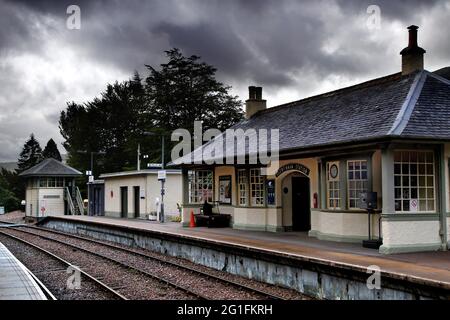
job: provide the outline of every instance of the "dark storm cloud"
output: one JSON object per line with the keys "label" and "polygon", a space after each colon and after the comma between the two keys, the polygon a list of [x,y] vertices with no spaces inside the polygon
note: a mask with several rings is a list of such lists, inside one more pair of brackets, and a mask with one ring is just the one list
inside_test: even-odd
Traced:
{"label": "dark storm cloud", "polygon": [[[351,83],[399,71],[400,63],[399,51],[406,45],[406,26],[414,23],[421,26],[419,38],[427,49],[426,66],[449,66],[450,46],[448,37],[450,5],[448,1],[404,1],[338,0],[334,1],[258,0],[209,0],[98,1],[60,0],[50,1],[0,0],[0,72],[0,159],[14,159],[19,148],[16,143],[25,139],[35,124],[44,141],[51,137],[61,142],[57,126],[58,114],[68,101],[87,99],[99,94],[106,81],[124,80],[136,70],[145,73],[145,63],[156,67],[165,60],[163,51],[177,46],[187,55],[198,55],[218,69],[217,75],[224,83],[233,85],[233,89],[244,101],[247,86],[251,84],[263,85],[270,105]],[[67,30],[66,25],[66,9],[71,3],[81,7],[81,30]],[[381,30],[370,31],[366,26],[367,7],[374,4],[381,8]]]}

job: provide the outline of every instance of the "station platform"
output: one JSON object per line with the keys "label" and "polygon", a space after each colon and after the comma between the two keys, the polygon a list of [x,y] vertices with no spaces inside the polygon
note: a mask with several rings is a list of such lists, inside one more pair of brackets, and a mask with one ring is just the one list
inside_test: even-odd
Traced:
{"label": "station platform", "polygon": [[0,300],[47,300],[45,295],[36,282],[31,276],[25,266],[0,242]]}
{"label": "station platform", "polygon": [[124,219],[105,217],[79,216],[58,216],[49,218],[61,219],[91,223],[125,229],[138,230],[161,234],[182,239],[204,242],[219,245],[227,245],[253,252],[291,258],[301,261],[307,261],[338,268],[342,268],[363,271],[367,271],[367,267],[375,265],[380,267],[382,272],[392,278],[409,281],[413,283],[433,286],[450,291],[450,251],[444,251],[382,255],[377,250],[364,248],[359,244],[325,241],[309,237],[307,233],[295,232],[274,233],[270,232],[235,230],[231,228],[222,228],[218,229],[202,227],[190,228],[182,227],[180,223],[167,222],[162,224],[157,222],[135,219]]}

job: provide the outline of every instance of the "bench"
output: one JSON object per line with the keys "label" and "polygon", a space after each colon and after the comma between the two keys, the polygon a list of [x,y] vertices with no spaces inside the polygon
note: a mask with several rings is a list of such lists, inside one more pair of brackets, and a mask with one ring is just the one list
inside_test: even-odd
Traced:
{"label": "bench", "polygon": [[231,215],[225,214],[218,214],[214,213],[208,215],[202,214],[198,214],[194,215],[195,222],[197,227],[204,226],[205,226],[209,228],[214,228],[229,227],[231,218]]}
{"label": "bench", "polygon": [[196,226],[205,226],[209,228],[214,228],[229,227],[231,219],[231,215],[225,214],[220,214],[219,210],[218,203],[216,203],[217,213],[213,212],[214,210],[212,205],[205,203],[202,208],[202,213],[194,215]]}

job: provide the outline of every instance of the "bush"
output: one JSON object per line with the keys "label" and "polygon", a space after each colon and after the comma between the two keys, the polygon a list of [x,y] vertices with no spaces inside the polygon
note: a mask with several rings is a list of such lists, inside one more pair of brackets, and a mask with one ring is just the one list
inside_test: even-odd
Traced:
{"label": "bush", "polygon": [[181,216],[171,216],[170,219],[171,222],[181,222]]}

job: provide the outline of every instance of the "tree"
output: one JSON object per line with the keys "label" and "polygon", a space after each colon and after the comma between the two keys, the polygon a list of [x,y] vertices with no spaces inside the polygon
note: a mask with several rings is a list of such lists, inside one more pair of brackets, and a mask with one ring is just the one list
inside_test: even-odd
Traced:
{"label": "tree", "polygon": [[[68,163],[81,171],[90,170],[90,153],[102,151],[104,155],[96,155],[93,168],[96,176],[101,173],[136,169],[137,146],[141,142],[143,154],[148,154],[151,162],[160,161],[161,142],[159,137],[144,137],[143,132],[148,131],[163,134],[169,134],[176,128],[186,128],[192,133],[195,120],[201,120],[205,129],[211,128],[226,129],[242,119],[241,101],[228,93],[230,88],[215,80],[215,68],[200,61],[198,56],[184,57],[177,48],[166,52],[168,62],[157,69],[147,66],[150,73],[144,81],[137,72],[127,81],[108,84],[99,97],[82,104],[71,102],[61,113],[59,123],[60,132],[64,139],[63,145],[68,152]],[[170,141],[166,140],[166,160],[170,154],[171,146]]]}
{"label": "tree", "polygon": [[58,149],[56,144],[53,139],[50,139],[47,143],[47,144],[42,153],[42,157],[45,159],[49,158],[53,158],[59,161],[62,161],[62,158],[60,153]]}
{"label": "tree", "polygon": [[[230,87],[216,80],[215,75],[217,69],[212,66],[200,61],[200,57],[194,55],[190,57],[183,56],[179,49],[165,51],[168,59],[167,63],[161,65],[161,69],[157,70],[147,64],[150,74],[146,79],[145,89],[148,101],[147,113],[152,116],[147,125],[149,128],[153,127],[160,132],[168,134],[178,128],[188,129],[193,134],[194,121],[202,121],[203,129],[215,128],[223,131],[243,119],[242,104],[237,97],[229,94]],[[160,154],[159,143],[157,139],[153,144],[153,153]],[[168,155],[170,151],[170,144],[167,149]]]}
{"label": "tree", "polygon": [[190,57],[183,56],[179,49],[176,48],[165,52],[169,61],[161,66],[159,71],[147,64],[150,74],[146,79],[146,89],[149,106],[148,112],[153,116],[154,121],[153,125],[171,131],[178,128],[193,129],[194,121],[198,120],[203,122],[204,129],[215,128],[223,131],[243,119],[242,103],[236,97],[229,94],[231,87],[226,86],[215,79],[216,68],[200,61],[200,57],[194,55]]}
{"label": "tree", "polygon": [[15,195],[9,188],[8,182],[6,180],[3,175],[0,175],[0,206],[4,206],[5,208],[5,212],[9,212],[20,208],[20,201]]}
{"label": "tree", "polygon": [[33,132],[25,143],[19,157],[18,162],[18,166],[17,173],[22,172],[30,168],[39,163],[42,159],[42,150],[38,142],[35,138]]}

